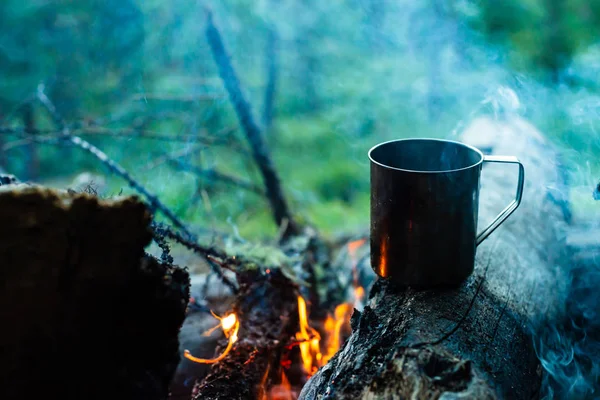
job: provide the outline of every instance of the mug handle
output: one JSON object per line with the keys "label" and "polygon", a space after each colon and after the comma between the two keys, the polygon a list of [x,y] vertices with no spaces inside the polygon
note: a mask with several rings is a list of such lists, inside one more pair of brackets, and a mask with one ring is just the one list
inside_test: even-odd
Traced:
{"label": "mug handle", "polygon": [[519,175],[515,199],[510,204],[480,233],[476,236],[476,246],[480,244],[495,230],[517,209],[521,202],[523,192],[525,177],[524,166],[515,156],[495,156],[485,155],[483,161],[483,162],[512,164],[519,164]]}

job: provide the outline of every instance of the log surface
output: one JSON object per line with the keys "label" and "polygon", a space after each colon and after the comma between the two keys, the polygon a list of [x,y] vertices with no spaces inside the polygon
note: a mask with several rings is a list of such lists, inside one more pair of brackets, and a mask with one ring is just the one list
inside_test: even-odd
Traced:
{"label": "log surface", "polygon": [[[526,167],[526,183],[523,201],[515,213],[478,248],[475,272],[466,282],[456,288],[419,291],[401,289],[384,280],[378,280],[371,290],[368,303],[362,312],[355,311],[352,320],[353,333],[330,362],[318,371],[305,386],[300,399],[335,398],[391,399],[534,398],[538,395],[542,371],[536,356],[529,333],[531,323],[544,316],[559,314],[563,305],[556,301],[567,289],[567,281],[557,264],[565,255],[566,203],[563,196],[565,185],[554,149],[533,126],[518,118],[502,121],[481,118],[473,122],[458,139],[498,155],[516,155]],[[485,227],[510,201],[515,194],[517,171],[502,165],[492,164],[483,168],[478,229]]]}
{"label": "log surface", "polygon": [[150,216],[143,204],[132,198],[106,201],[84,194],[70,194],[28,185],[3,185],[0,189],[0,324],[0,399],[54,398],[61,399],[165,399],[168,395],[168,386],[179,360],[177,335],[184,318],[189,294],[189,277],[183,269],[160,263],[143,252],[152,237],[149,228]]}

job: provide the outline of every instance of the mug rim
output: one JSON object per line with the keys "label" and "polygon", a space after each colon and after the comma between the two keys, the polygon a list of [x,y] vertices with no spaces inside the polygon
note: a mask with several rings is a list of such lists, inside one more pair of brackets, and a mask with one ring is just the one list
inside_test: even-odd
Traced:
{"label": "mug rim", "polygon": [[[457,172],[472,168],[482,164],[485,156],[480,149],[462,142],[447,139],[429,138],[420,138],[414,137],[412,138],[394,139],[377,144],[368,151],[368,156],[371,162],[372,163],[384,168],[398,171],[412,173],[429,174]],[[373,151],[380,147],[391,143],[400,142],[406,142],[409,141],[433,141],[449,143],[464,147],[478,154],[481,158],[477,162],[468,166],[460,168],[434,171],[429,171],[405,169],[394,167],[387,165],[375,160],[372,155]]]}

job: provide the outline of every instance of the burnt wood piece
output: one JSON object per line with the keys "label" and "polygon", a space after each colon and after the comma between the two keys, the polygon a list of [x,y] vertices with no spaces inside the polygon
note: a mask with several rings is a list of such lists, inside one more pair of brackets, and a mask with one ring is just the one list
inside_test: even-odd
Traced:
{"label": "burnt wood piece", "polygon": [[[230,353],[222,360],[212,366],[210,373],[194,388],[193,399],[233,400],[262,399],[272,385],[280,382],[284,357],[297,357],[292,365],[300,367],[296,353],[289,348],[298,327],[297,287],[277,269],[266,273],[259,268],[255,270],[238,273],[240,289],[233,308],[240,321],[239,339],[233,346]],[[216,354],[220,354],[227,345],[225,338],[223,345],[218,348]],[[287,371],[291,381],[293,381],[295,371]],[[296,373],[303,374],[299,369]]]}
{"label": "burnt wood piece", "polygon": [[[187,314],[179,335],[180,345],[180,354],[187,350],[197,357],[208,359],[214,356],[216,348],[223,336],[219,331],[208,335],[204,335],[219,323],[211,313],[211,311],[219,315],[224,315],[232,309],[235,297],[230,288],[213,273],[190,275],[191,287],[191,296]],[[205,377],[210,370],[211,365],[196,363],[183,357],[178,366],[170,388],[171,394],[169,399],[174,400],[182,399],[189,400],[194,386],[198,377]],[[230,280],[236,280],[233,275]],[[225,271],[227,275],[230,271]]]}
{"label": "burnt wood piece", "polygon": [[179,360],[178,333],[184,318],[189,295],[189,279],[185,270],[162,263],[144,253],[144,248],[151,241],[150,216],[144,205],[134,198],[106,201],[84,194],[68,194],[34,186],[9,185],[0,187],[0,296],[0,399],[54,398],[70,399],[165,399],[168,395],[168,386]]}
{"label": "burnt wood piece", "polygon": [[[180,334],[181,352],[187,349],[196,357],[209,359],[221,354],[226,346],[227,340],[217,343],[216,339],[223,339],[222,333],[206,336],[202,334],[218,323],[208,311],[212,310],[220,316],[235,308],[242,318],[240,337],[244,339],[247,331],[256,332],[255,337],[244,342],[242,347],[235,346],[231,358],[227,357],[228,366],[213,367],[211,376],[196,387],[198,398],[225,398],[231,387],[236,387],[238,379],[252,383],[247,391],[238,395],[245,399],[261,398],[261,393],[273,390],[273,386],[280,383],[282,369],[279,361],[283,357],[297,358],[297,349],[291,350],[292,338],[298,330],[297,309],[297,294],[304,296],[310,308],[310,324],[324,338],[323,324],[328,312],[332,314],[336,305],[352,300],[353,268],[356,264],[361,264],[358,257],[366,260],[364,253],[368,246],[364,246],[362,257],[358,252],[352,260],[347,253],[346,240],[339,255],[332,259],[332,246],[324,242],[311,229],[306,229],[304,235],[292,238],[280,249],[295,262],[285,267],[297,277],[310,284],[296,286],[281,274],[281,268],[271,267],[270,274],[266,272],[268,267],[263,265],[256,267],[250,273],[237,271],[238,280],[252,283],[249,287],[246,283],[236,297],[214,274],[192,276],[192,297],[198,300],[192,305]],[[179,365],[171,387],[173,399],[189,399],[194,381],[206,377],[212,365],[195,363],[184,358]],[[296,362],[291,368],[285,370],[297,392],[306,379]],[[255,343],[257,355],[271,351],[272,357],[252,365],[236,366],[236,362],[244,363],[250,359],[255,362],[254,350],[249,359],[243,359],[248,356],[247,347]],[[358,272],[357,280],[366,287],[371,282],[363,278],[364,273]],[[242,310],[257,306],[253,313],[260,312],[259,318]],[[257,374],[263,370],[262,381],[257,384],[254,380]],[[242,369],[240,373],[230,374],[231,368]],[[214,388],[208,382],[219,382]],[[256,297],[265,299],[256,304]],[[266,339],[257,340],[264,334]],[[369,269],[370,276],[375,274]]]}
{"label": "burnt wood piece", "polygon": [[[566,225],[562,208],[546,191],[561,177],[555,162],[556,154],[540,133],[524,120],[513,118],[502,122],[482,118],[474,121],[459,139],[476,146],[490,148],[498,155],[516,155],[525,165],[527,178],[523,202],[518,210],[478,248],[475,272],[467,281],[458,287],[426,291],[404,290],[382,280],[376,282],[370,293],[370,299],[362,312],[355,312],[352,319],[353,333],[335,356],[304,387],[299,399],[437,399],[490,398],[529,399],[538,397],[542,372],[533,347],[530,328],[539,320],[561,314],[564,306],[561,301],[569,285],[564,273],[557,265],[566,257],[565,234]],[[479,221],[480,229],[492,220],[495,215],[506,206],[514,194],[518,171],[491,164],[483,169]]]}

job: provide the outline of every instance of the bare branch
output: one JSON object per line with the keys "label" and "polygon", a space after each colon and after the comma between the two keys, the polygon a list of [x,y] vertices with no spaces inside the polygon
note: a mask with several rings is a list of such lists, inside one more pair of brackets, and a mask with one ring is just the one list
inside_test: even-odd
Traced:
{"label": "bare branch", "polygon": [[[105,136],[126,139],[146,139],[170,142],[179,142],[190,143],[195,142],[200,143],[206,146],[224,146],[241,154],[246,154],[248,150],[239,144],[230,142],[233,137],[230,135],[237,130],[237,127],[234,126],[222,129],[208,136],[203,136],[196,134],[190,134],[176,135],[162,134],[157,132],[132,128],[118,129],[111,129],[103,127],[91,127],[75,128],[69,127],[70,134],[80,136]],[[17,144],[9,143],[5,150],[15,147],[21,146],[37,140],[41,135],[46,135],[45,139],[55,139],[62,136],[64,132],[53,129],[32,129],[21,127],[5,127],[0,126],[0,134],[9,134],[22,137],[25,142]],[[35,138],[30,137],[35,134]]]}
{"label": "bare branch", "polygon": [[267,147],[261,131],[255,121],[250,106],[243,93],[240,82],[225,48],[221,35],[214,23],[211,12],[207,10],[207,19],[206,36],[221,77],[252,150],[253,157],[262,175],[266,190],[267,197],[270,202],[276,224],[280,227],[286,219],[288,223],[285,238],[299,233],[300,229],[293,219],[283,193],[279,177],[275,169]]}
{"label": "bare branch", "polygon": [[234,294],[237,293],[238,289],[236,285],[224,275],[220,265],[213,260],[216,258],[223,260],[228,260],[229,258],[225,253],[218,250],[213,247],[206,247],[186,238],[175,232],[169,227],[163,224],[152,222],[152,228],[157,240],[162,242],[165,237],[175,241],[190,250],[202,256],[209,264],[213,272],[231,289]]}
{"label": "bare branch", "polygon": [[[54,117],[56,122],[60,122],[64,135],[64,140],[88,152],[93,155],[109,168],[113,172],[128,182],[131,187],[146,197],[152,209],[159,210],[178,228],[185,234],[185,237],[174,231],[166,225],[153,222],[152,227],[157,243],[163,247],[165,243],[163,239],[165,237],[171,238],[191,250],[204,257],[215,274],[235,293],[237,293],[237,287],[223,273],[219,265],[214,261],[214,257],[218,257],[224,260],[227,260],[227,255],[211,247],[205,247],[195,242],[196,238],[176,215],[158,199],[158,197],[148,191],[145,187],[140,184],[120,165],[108,158],[106,154],[93,145],[77,136],[72,135],[50,100],[45,94],[42,86],[41,90],[38,90],[38,97],[49,113],[55,113]],[[164,248],[165,257],[168,256]]]}
{"label": "bare branch", "polygon": [[165,94],[155,93],[140,93],[133,96],[133,100],[139,101],[140,100],[149,100],[166,101],[188,103],[193,103],[201,101],[211,101],[224,98],[225,97],[221,94],[206,93],[187,95]]}
{"label": "bare branch", "polygon": [[58,112],[54,104],[50,100],[45,93],[45,84],[39,84],[37,88],[37,98],[45,108],[48,112],[56,125],[62,130],[63,134],[68,134],[68,127],[66,123]]}
{"label": "bare branch", "polygon": [[124,179],[132,188],[143,195],[148,200],[151,208],[162,212],[169,220],[189,237],[193,237],[193,235],[182,221],[165,205],[153,194],[147,190],[144,186],[139,183],[121,166],[112,160],[102,151],[90,143],[77,136],[71,135],[68,127],[56,110],[53,104],[44,92],[44,87],[40,84],[37,95],[39,100],[62,130],[64,136],[64,140],[86,151],[94,156],[106,166],[110,171]]}
{"label": "bare branch", "polygon": [[172,160],[177,159],[182,157],[186,157],[197,152],[202,149],[200,148],[202,147],[191,145],[183,149],[173,152],[169,154],[162,154],[155,158],[148,164],[142,170],[151,170]]}
{"label": "bare branch", "polygon": [[179,171],[183,171],[190,172],[204,179],[211,181],[220,181],[254,193],[263,196],[265,195],[264,190],[251,182],[246,181],[238,177],[221,172],[213,168],[207,169],[203,169],[179,159],[174,158],[168,160],[168,163]]}

